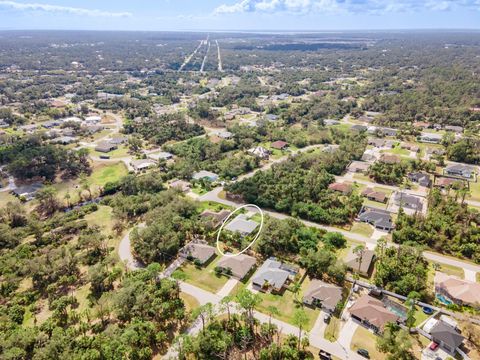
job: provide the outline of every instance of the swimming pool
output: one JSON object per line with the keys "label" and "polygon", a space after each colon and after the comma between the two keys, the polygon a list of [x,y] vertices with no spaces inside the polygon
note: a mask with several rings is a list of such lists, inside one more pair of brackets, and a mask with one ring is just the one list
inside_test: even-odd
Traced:
{"label": "swimming pool", "polygon": [[453,302],[441,294],[438,294],[437,292],[436,297],[441,303],[442,303],[446,305],[450,305],[454,303]]}

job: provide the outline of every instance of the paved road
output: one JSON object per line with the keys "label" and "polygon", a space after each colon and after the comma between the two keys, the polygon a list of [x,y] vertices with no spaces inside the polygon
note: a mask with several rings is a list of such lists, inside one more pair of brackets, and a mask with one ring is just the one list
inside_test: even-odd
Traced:
{"label": "paved road", "polygon": [[[363,360],[360,356],[348,349],[344,349],[342,345],[338,343],[331,343],[317,333],[308,334],[311,345],[327,351],[341,359],[346,359]],[[198,302],[202,305],[209,303],[213,305],[216,312],[221,314],[223,310],[218,305],[223,297],[222,295],[214,294],[190,284],[179,281],[181,291],[196,298]],[[120,259],[125,262],[129,270],[133,271],[141,268],[144,266],[135,260],[131,251],[129,233],[120,241],[119,252]],[[280,332],[284,334],[289,334],[298,335],[299,329],[294,326],[274,318],[270,319],[269,316],[255,310],[254,315],[256,319],[263,323],[267,323],[270,321],[277,326]],[[201,330],[201,322],[197,319],[185,333],[194,334]],[[164,359],[176,359],[177,357],[175,346],[172,346],[164,357]],[[231,308],[238,308],[238,304],[233,303]],[[234,309],[232,312],[239,311]],[[139,225],[144,227],[144,224]]]}
{"label": "paved road", "polygon": [[[454,266],[464,269],[467,269],[476,272],[480,272],[480,265],[475,264],[428,251],[424,251],[424,255],[427,260]],[[308,226],[326,230],[330,232],[337,232],[341,233],[346,237],[356,241],[365,242],[370,247],[376,245],[376,240],[372,238],[346,231],[345,230],[308,221],[299,219],[303,223]],[[230,201],[219,197],[218,195],[223,189],[222,187],[218,187],[198,198],[201,201],[211,201],[221,203],[233,207],[237,207],[243,204]],[[278,219],[285,219],[292,216],[268,210],[263,210],[264,213]],[[391,246],[399,246],[396,244],[390,243]],[[252,211],[257,211],[254,207]]]}

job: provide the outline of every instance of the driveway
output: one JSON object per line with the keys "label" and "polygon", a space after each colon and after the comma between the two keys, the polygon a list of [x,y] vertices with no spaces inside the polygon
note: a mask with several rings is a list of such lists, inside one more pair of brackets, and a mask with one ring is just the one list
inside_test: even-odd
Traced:
{"label": "driveway", "polygon": [[321,310],[311,331],[310,332],[311,336],[312,335],[323,337],[324,337],[324,333],[326,328],[328,324],[324,322],[324,317],[327,313],[325,311]]}
{"label": "driveway", "polygon": [[239,282],[237,279],[231,278],[230,278],[224,286],[217,292],[217,296],[221,297],[222,298],[229,295],[230,293],[233,289]]}
{"label": "driveway", "polygon": [[340,334],[338,340],[336,341],[346,349],[350,349],[350,345],[354,334],[357,329],[360,325],[353,321],[350,317],[345,323],[340,331]]}

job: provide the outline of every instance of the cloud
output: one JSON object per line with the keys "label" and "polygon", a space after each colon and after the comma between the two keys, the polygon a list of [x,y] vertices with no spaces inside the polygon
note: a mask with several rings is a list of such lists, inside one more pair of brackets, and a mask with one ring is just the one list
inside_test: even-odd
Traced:
{"label": "cloud", "polygon": [[76,15],[80,16],[101,17],[129,17],[133,15],[128,12],[112,12],[93,9],[70,7],[46,4],[34,3],[23,3],[12,1],[6,1],[0,0],[0,8],[12,9],[19,11],[39,11],[49,13],[58,13]]}
{"label": "cloud", "polygon": [[378,15],[390,12],[402,12],[426,10],[441,11],[448,11],[455,7],[463,7],[480,9],[480,0],[241,0],[229,5],[225,4],[220,5],[214,10],[214,14],[253,13],[280,13],[297,14],[301,15],[315,13],[355,13],[376,14]]}

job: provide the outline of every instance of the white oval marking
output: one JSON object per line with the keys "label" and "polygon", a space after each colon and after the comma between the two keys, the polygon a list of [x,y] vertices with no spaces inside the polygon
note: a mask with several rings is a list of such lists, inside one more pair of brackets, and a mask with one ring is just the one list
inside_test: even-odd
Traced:
{"label": "white oval marking", "polygon": [[[258,238],[262,230],[264,222],[264,215],[262,209],[257,206],[258,205],[252,204],[246,204],[237,208],[229,214],[223,222],[218,232],[216,242],[216,246],[221,255],[229,257],[234,257],[239,255],[243,253],[251,247]],[[261,221],[259,229],[257,233],[254,238],[247,247],[240,252],[235,254],[225,254],[221,248],[220,247],[219,241],[221,232],[223,228],[233,214],[242,209],[247,207],[252,207],[256,208],[259,212],[261,216]]]}

